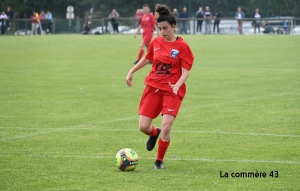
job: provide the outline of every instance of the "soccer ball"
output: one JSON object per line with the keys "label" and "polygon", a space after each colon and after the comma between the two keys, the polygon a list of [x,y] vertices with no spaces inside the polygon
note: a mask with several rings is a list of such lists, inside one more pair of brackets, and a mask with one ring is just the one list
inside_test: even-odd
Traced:
{"label": "soccer ball", "polygon": [[118,168],[123,171],[131,171],[135,169],[138,164],[139,159],[137,153],[133,150],[129,148],[126,148],[122,149],[116,154],[115,159],[115,163]]}

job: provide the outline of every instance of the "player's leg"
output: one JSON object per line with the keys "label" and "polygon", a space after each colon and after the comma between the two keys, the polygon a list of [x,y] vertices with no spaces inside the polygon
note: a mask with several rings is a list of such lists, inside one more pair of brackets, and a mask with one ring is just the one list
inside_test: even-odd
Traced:
{"label": "player's leg", "polygon": [[[144,38],[143,41],[145,46],[148,52],[148,46],[149,48],[153,35],[153,33],[147,33]],[[151,60],[148,64],[152,64]]]}
{"label": "player's leg", "polygon": [[157,117],[160,113],[162,109],[162,104],[159,90],[158,89],[147,86],[144,91],[141,100],[139,108],[140,119],[139,122],[139,129],[144,133],[149,136],[146,145],[147,150],[150,151],[155,147],[156,143],[157,140],[160,133],[160,129],[159,128],[155,128],[152,124],[152,120]]}
{"label": "player's leg", "polygon": [[153,130],[154,129],[152,125],[152,121],[153,119],[149,117],[142,115],[140,115],[139,122],[139,130],[144,133],[148,135],[151,135]]}
{"label": "player's leg", "polygon": [[167,150],[170,144],[170,136],[172,125],[177,115],[181,105],[182,99],[177,95],[173,93],[165,92],[163,98],[163,106],[162,113],[163,115],[161,127],[161,134],[160,138],[158,142],[158,148],[157,155],[154,168],[156,169],[160,169],[164,168],[163,164],[163,160]]}
{"label": "player's leg", "polygon": [[175,118],[174,116],[168,114],[164,114],[166,115],[163,115],[161,127],[161,134],[160,138],[158,142],[158,148],[157,155],[154,168],[157,169],[162,169],[164,168],[163,161],[165,155],[168,148],[170,144],[170,134],[172,125]]}
{"label": "player's leg", "polygon": [[138,56],[137,60],[133,63],[136,64],[137,64],[139,60],[143,57],[145,47],[148,46],[149,46],[152,36],[152,34],[149,34],[144,32],[143,35],[143,39],[141,44],[140,45]]}
{"label": "player's leg", "polygon": [[145,45],[143,41],[140,45],[137,59],[134,63],[135,64],[137,64],[142,57],[144,53],[144,51]]}
{"label": "player's leg", "polygon": [[145,45],[143,41],[140,45],[139,50],[138,59],[139,61],[142,57],[144,53],[144,51]]}

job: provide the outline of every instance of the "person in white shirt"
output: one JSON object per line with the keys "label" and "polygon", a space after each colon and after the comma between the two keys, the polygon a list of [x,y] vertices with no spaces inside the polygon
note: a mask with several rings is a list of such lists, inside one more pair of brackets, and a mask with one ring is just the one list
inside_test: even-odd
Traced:
{"label": "person in white shirt", "polygon": [[206,5],[203,17],[205,22],[205,34],[211,34],[211,24],[212,14],[208,5],[207,7]]}
{"label": "person in white shirt", "polygon": [[52,21],[53,17],[51,12],[48,10],[46,15],[47,27],[47,34],[51,34],[52,32]]}
{"label": "person in white shirt", "polygon": [[259,34],[260,32],[261,20],[262,16],[258,8],[257,7],[253,16],[254,19],[252,25],[253,23],[254,29],[254,33],[256,33],[256,29],[258,29]]}
{"label": "person in white shirt", "polygon": [[245,18],[245,14],[244,13],[241,9],[241,7],[238,7],[238,9],[235,15],[236,20],[237,18],[238,27],[238,31],[241,35],[242,33],[242,27],[243,19]]}
{"label": "person in white shirt", "polygon": [[8,18],[4,11],[3,10],[0,16],[0,22],[1,34],[4,35],[5,33],[6,26],[6,22],[8,19]]}

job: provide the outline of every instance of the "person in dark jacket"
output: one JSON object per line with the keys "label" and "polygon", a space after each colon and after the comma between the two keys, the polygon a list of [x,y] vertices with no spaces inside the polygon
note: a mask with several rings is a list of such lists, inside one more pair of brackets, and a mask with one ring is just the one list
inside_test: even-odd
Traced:
{"label": "person in dark jacket", "polygon": [[198,19],[202,19],[202,20],[197,20],[197,33],[201,33],[202,29],[202,25],[203,21],[204,10],[203,12],[202,7],[199,7],[199,9],[196,13],[196,18]]}
{"label": "person in dark jacket", "polygon": [[10,31],[12,26],[12,21],[14,18],[14,12],[11,6],[8,6],[6,15],[7,15],[8,18],[6,26],[7,26],[7,31]]}
{"label": "person in dark jacket", "polygon": [[256,29],[258,29],[259,34],[260,32],[261,20],[262,16],[258,8],[256,8],[255,13],[254,12],[253,17],[254,19],[252,24],[254,28],[254,33],[256,33]]}
{"label": "person in dark jacket", "polygon": [[90,32],[90,28],[91,30],[90,25],[90,21],[85,21],[85,25],[84,23],[83,28],[84,29],[82,33],[83,34],[89,34]]}
{"label": "person in dark jacket", "polygon": [[[184,31],[185,34],[187,34],[187,28],[186,26],[187,20],[183,20],[182,22],[181,20],[180,29],[180,33],[181,35]],[[185,7],[184,6],[183,11],[184,12],[180,13],[179,18],[181,19],[185,19],[189,18],[189,16],[187,12],[187,8]]]}
{"label": "person in dark jacket", "polygon": [[217,33],[219,33],[220,32],[219,27],[220,22],[221,14],[219,10],[220,9],[216,9],[215,13],[213,19],[214,17],[214,19],[213,34],[215,32],[215,28],[217,28]]}

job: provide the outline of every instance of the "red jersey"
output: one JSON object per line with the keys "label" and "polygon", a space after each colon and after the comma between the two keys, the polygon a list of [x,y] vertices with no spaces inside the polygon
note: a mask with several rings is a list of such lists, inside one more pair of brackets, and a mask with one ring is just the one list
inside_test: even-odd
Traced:
{"label": "red jersey", "polygon": [[141,21],[140,25],[141,25],[143,29],[143,33],[146,32],[146,33],[149,32],[153,33],[155,26],[156,22],[155,17],[151,14],[144,14]]}
{"label": "red jersey", "polygon": [[30,20],[31,18],[31,23],[38,23],[37,20],[36,16],[35,15],[31,15]]}
{"label": "red jersey", "polygon": [[[183,68],[189,71],[192,67],[194,59],[194,56],[187,43],[180,37],[174,42],[167,42],[161,35],[152,41],[150,45],[147,53],[146,58],[152,61],[152,68],[149,74],[145,79],[145,83],[146,85],[173,93],[173,91],[168,83],[175,84],[179,80],[182,74],[182,68]],[[187,85],[183,84],[178,91],[178,95],[183,98],[186,92],[186,86]]]}

